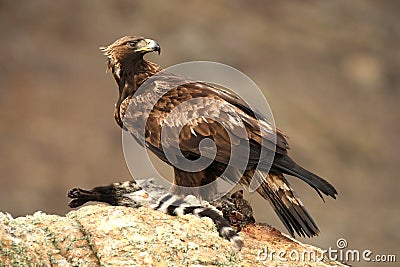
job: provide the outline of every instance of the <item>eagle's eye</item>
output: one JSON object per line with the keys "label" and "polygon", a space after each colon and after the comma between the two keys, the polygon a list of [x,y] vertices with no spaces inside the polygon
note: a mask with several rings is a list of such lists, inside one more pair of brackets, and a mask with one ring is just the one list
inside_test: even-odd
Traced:
{"label": "eagle's eye", "polygon": [[137,42],[138,41],[130,41],[126,43],[128,44],[127,45],[132,48],[134,48]]}

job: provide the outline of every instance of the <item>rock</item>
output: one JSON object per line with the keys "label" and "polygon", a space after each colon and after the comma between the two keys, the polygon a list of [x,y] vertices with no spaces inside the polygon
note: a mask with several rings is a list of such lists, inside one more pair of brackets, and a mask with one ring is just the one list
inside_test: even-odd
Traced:
{"label": "rock", "polygon": [[321,250],[315,247],[302,244],[282,234],[277,230],[269,226],[261,225],[245,227],[240,234],[244,239],[246,245],[241,252],[236,252],[230,242],[220,237],[211,220],[207,218],[200,219],[192,215],[174,217],[143,207],[137,209],[117,206],[91,205],[70,212],[65,216],[49,215],[39,212],[23,217],[13,218],[8,214],[0,213],[0,266],[140,266],[268,266],[275,264],[282,266],[344,266],[340,263],[329,261],[326,257],[321,261],[293,261],[286,255],[287,261],[281,261],[275,256],[272,261],[269,257],[265,261],[257,259],[265,257],[265,251],[279,250],[296,251],[300,255],[305,251],[320,254]]}

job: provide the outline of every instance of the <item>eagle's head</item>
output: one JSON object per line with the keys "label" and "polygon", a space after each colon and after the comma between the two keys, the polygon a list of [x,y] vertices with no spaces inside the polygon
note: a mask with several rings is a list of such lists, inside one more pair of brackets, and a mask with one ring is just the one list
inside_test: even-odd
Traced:
{"label": "eagle's head", "polygon": [[120,107],[123,101],[134,94],[137,89],[142,82],[162,69],[161,67],[154,63],[149,62],[143,59],[144,55],[150,52],[157,52],[160,54],[161,50],[160,46],[156,41],[139,36],[126,36],[121,38],[120,38],[108,46],[100,47],[101,50],[108,59],[108,68],[112,73],[119,87],[119,95],[115,109],[114,116],[118,124],[122,127],[122,123]]}
{"label": "eagle's head", "polygon": [[104,47],[100,47],[104,54],[111,60],[121,64],[125,63],[131,63],[135,61],[143,59],[143,57],[146,53],[153,52],[157,52],[160,54],[161,50],[160,45],[156,41],[139,36],[125,36],[118,39],[110,45]]}

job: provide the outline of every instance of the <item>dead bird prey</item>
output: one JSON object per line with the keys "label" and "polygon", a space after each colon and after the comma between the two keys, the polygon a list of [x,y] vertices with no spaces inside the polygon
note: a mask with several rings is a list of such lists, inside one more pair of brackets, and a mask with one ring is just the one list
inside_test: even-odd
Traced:
{"label": "dead bird prey", "polygon": [[67,195],[71,200],[68,205],[72,208],[76,208],[88,202],[93,201],[107,203],[114,206],[123,206],[136,208],[141,206],[145,206],[173,216],[192,214],[200,218],[205,217],[209,217],[215,224],[220,235],[233,243],[236,249],[240,250],[243,246],[243,242],[241,238],[230,226],[234,227],[237,232],[247,225],[255,223],[252,209],[248,201],[243,198],[243,191],[239,190],[230,196],[224,196],[212,203],[201,202],[193,196],[188,196],[183,200],[170,193],[164,188],[154,183],[154,179],[147,179],[140,182],[141,186],[133,180],[120,183],[114,183],[109,185],[96,187],[90,190],[78,188],[70,189]]}
{"label": "dead bird prey", "polygon": [[[250,145],[250,152],[248,157],[242,159],[247,164],[243,174],[237,177],[237,173],[242,173],[233,169],[225,178],[232,181],[239,181],[244,185],[249,185],[251,180],[255,176],[263,181],[256,191],[270,203],[284,225],[292,236],[296,233],[301,236],[313,237],[319,233],[319,229],[284,176],[286,174],[299,178],[315,189],[322,199],[322,194],[335,198],[337,191],[330,183],[300,166],[288,156],[289,145],[284,135],[269,122],[265,116],[257,117],[247,104],[238,96],[231,92],[210,84],[199,82],[188,82],[185,78],[167,73],[157,82],[152,83],[148,86],[143,94],[135,94],[140,86],[146,81],[163,70],[159,65],[148,61],[143,58],[146,53],[162,51],[156,41],[138,36],[125,36],[108,46],[101,48],[108,60],[108,66],[118,86],[119,95],[115,108],[114,117],[119,126],[129,131],[138,142],[150,150],[158,157],[165,162],[172,165],[166,156],[162,146],[161,133],[165,120],[174,108],[191,99],[202,98],[203,100],[190,108],[201,114],[206,114],[211,110],[218,111],[221,115],[234,112],[239,116],[244,124],[236,124],[230,121],[230,128],[224,127],[212,119],[202,117],[184,124],[181,113],[172,119],[171,131],[178,132],[179,145],[166,144],[182,154],[174,155],[179,167],[179,162],[198,159],[201,155],[199,151],[199,143],[205,138],[212,139],[216,145],[217,153],[211,164],[201,171],[191,172],[174,167],[174,185],[197,188],[216,180],[228,167],[230,151],[232,146],[241,146],[246,140]],[[144,112],[146,100],[155,98],[159,99],[149,113]],[[274,155],[272,162],[265,159],[261,151],[262,149],[271,150]],[[157,93],[167,85],[180,84],[159,97]],[[241,130],[237,129],[245,126],[245,135],[240,134]],[[142,126],[145,130],[144,134],[139,133]],[[231,142],[230,136],[234,136],[235,142]],[[209,193],[213,192],[199,192],[199,195]],[[271,137],[276,135],[276,144],[275,139]],[[181,124],[186,125],[180,129]]]}

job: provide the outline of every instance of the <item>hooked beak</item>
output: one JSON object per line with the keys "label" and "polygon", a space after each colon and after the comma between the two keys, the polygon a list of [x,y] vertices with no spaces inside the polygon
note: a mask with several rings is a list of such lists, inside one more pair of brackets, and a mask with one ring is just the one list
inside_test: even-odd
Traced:
{"label": "hooked beak", "polygon": [[145,39],[141,41],[138,44],[139,47],[134,51],[137,52],[146,53],[153,52],[158,52],[159,55],[161,52],[161,48],[159,44],[155,41],[151,39]]}

